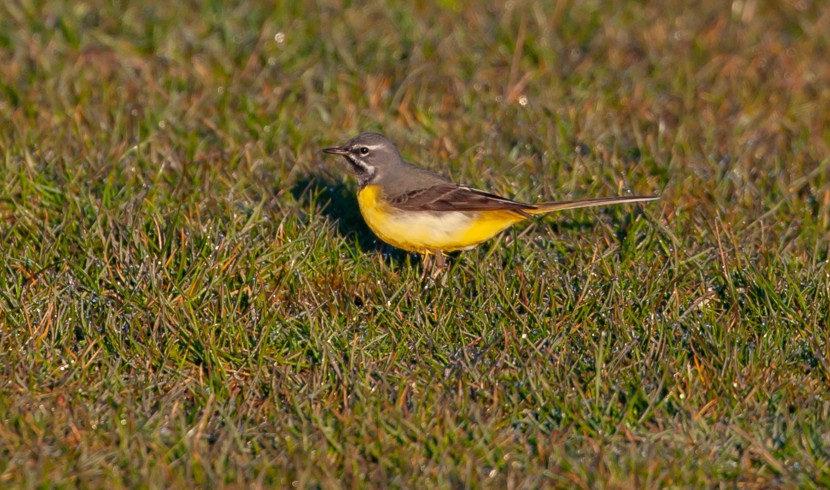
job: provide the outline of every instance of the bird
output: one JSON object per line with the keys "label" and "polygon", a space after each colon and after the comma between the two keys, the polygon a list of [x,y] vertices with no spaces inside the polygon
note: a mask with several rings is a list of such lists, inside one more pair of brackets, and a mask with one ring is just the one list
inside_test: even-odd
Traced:
{"label": "bird", "polygon": [[510,199],[465,185],[459,184],[433,172],[404,160],[394,143],[381,134],[373,132],[363,132],[342,145],[323,149],[324,153],[343,156],[358,184],[357,199],[360,212],[367,225],[380,240],[396,248],[420,254],[424,259],[423,277],[430,276],[435,279],[447,266],[445,253],[471,249],[490,239],[516,223],[541,215],[556,211],[605,205],[646,202],[660,199],[657,195],[608,197],[531,204]]}

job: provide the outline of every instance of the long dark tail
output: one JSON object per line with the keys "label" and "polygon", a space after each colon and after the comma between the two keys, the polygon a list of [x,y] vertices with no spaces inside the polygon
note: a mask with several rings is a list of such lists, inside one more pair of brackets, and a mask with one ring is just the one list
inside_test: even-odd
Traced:
{"label": "long dark tail", "polygon": [[659,196],[627,196],[623,197],[617,197],[595,198],[578,200],[555,202],[550,202],[535,204],[535,209],[527,209],[523,211],[533,215],[537,215],[557,211],[589,207],[617,204],[644,202],[652,201],[659,199]]}

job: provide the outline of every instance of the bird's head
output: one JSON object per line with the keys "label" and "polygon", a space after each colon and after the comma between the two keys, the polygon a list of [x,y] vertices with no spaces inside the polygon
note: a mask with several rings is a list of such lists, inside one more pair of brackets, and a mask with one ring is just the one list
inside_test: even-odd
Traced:
{"label": "bird's head", "polygon": [[343,145],[324,149],[325,153],[340,155],[344,157],[350,165],[351,170],[357,178],[361,186],[368,184],[388,168],[403,162],[396,146],[388,139],[379,133],[365,132],[353,138]]}

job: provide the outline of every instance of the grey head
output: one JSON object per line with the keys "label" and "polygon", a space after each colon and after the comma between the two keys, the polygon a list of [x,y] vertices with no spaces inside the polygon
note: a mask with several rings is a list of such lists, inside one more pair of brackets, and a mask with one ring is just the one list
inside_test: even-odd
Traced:
{"label": "grey head", "polygon": [[353,138],[343,145],[338,147],[327,148],[322,151],[326,153],[340,155],[347,160],[361,187],[386,174],[388,169],[398,166],[406,166],[396,146],[388,139],[379,133],[365,132]]}

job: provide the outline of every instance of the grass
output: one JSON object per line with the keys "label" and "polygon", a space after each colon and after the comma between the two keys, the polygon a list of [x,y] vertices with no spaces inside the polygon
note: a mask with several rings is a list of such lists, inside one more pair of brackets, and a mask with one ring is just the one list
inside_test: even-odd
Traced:
{"label": "grass", "polygon": [[[486,7],[467,1],[396,3],[188,2],[69,2],[20,0],[0,5],[0,483],[5,487],[476,487],[825,487],[830,485],[830,268],[830,11],[820,2],[660,2],[655,4],[588,2],[508,2]],[[478,187],[528,200],[660,192],[662,201],[644,206],[572,211],[517,227],[476,250],[455,255],[446,285],[421,284],[418,259],[379,245],[360,219],[343,162],[319,152],[364,130],[380,130],[396,141],[406,157]]]}

